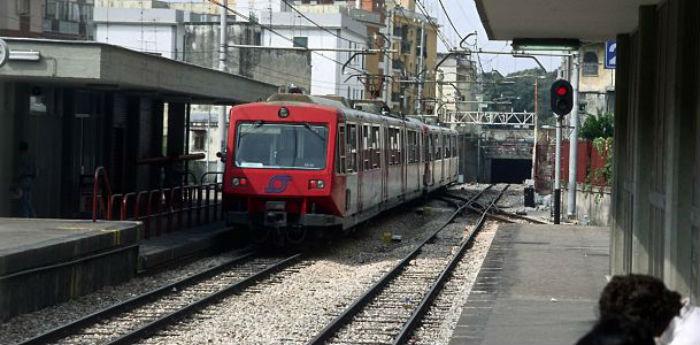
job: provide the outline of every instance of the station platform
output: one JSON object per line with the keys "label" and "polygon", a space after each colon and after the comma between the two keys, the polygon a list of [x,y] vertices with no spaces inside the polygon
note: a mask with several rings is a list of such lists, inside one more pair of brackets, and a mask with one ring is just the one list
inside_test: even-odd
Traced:
{"label": "station platform", "polygon": [[596,319],[597,299],[607,281],[606,276],[609,271],[609,229],[602,227],[551,225],[508,224],[500,226],[471,291],[449,345],[526,345],[573,344],[584,334],[590,330]]}
{"label": "station platform", "polygon": [[95,290],[107,285],[116,284],[130,279],[135,275],[141,224],[137,222],[94,222],[87,220],[36,219],[0,218],[0,321],[18,314],[39,309]]}
{"label": "station platform", "polygon": [[110,285],[115,285],[129,280],[139,272],[153,270],[203,254],[221,251],[231,247],[234,240],[234,230],[220,222],[177,231],[149,239],[143,239],[142,223],[127,221],[99,221],[94,223],[90,220],[42,219],[0,218],[0,322],[17,315],[66,301]]}
{"label": "station platform", "polygon": [[142,272],[157,269],[188,258],[205,253],[211,253],[225,250],[237,242],[234,236],[233,228],[225,226],[224,222],[217,222],[210,224],[178,231],[163,235],[159,237],[140,241],[139,246],[139,252],[138,269]]}

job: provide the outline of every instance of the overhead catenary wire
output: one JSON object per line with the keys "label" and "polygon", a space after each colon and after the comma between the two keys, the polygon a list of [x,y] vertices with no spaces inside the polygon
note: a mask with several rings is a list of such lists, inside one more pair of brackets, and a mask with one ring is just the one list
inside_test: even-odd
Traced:
{"label": "overhead catenary wire", "polygon": [[427,21],[436,28],[436,33],[438,37],[442,42],[445,46],[446,48],[450,49],[454,49],[454,45],[448,42],[450,41],[445,37],[443,32],[439,29],[439,25],[433,21],[427,10],[424,5],[420,0],[416,0],[416,4],[418,8],[421,12],[426,18]]}
{"label": "overhead catenary wire", "polygon": [[442,0],[438,0],[439,3],[446,17],[446,18],[456,34],[459,37],[460,41],[464,38],[460,35],[459,31],[454,24],[446,9]]}
{"label": "overhead catenary wire", "polygon": [[[206,0],[218,6],[222,7],[228,11],[242,18],[242,19],[250,21],[250,18],[231,8],[222,4],[215,0]],[[274,29],[270,26],[259,23],[255,23],[269,31],[277,36],[290,42],[294,44],[294,40],[280,33]],[[310,50],[311,53],[322,57],[333,62],[342,66],[345,64],[323,54]],[[363,69],[359,69],[349,65],[345,67],[359,72],[364,73]]]}
{"label": "overhead catenary wire", "polygon": [[281,0],[295,12],[312,24],[322,30],[342,40],[360,45],[365,44],[362,42],[356,41],[343,37],[335,32],[332,31],[327,28],[320,25],[295,7],[287,0]]}

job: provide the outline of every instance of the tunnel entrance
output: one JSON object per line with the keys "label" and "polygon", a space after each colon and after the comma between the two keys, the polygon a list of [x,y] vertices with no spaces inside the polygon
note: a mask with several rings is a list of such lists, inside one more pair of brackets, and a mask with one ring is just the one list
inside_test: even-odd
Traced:
{"label": "tunnel entrance", "polygon": [[531,174],[532,164],[531,160],[521,159],[493,159],[491,163],[491,183],[504,183],[521,184],[527,179],[531,179]]}

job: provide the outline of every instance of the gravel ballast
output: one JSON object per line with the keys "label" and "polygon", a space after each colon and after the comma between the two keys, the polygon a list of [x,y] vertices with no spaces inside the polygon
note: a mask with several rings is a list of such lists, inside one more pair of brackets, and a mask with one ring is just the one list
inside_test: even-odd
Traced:
{"label": "gravel ballast", "polygon": [[[435,199],[422,204],[402,207],[359,226],[354,234],[317,247],[301,262],[262,281],[258,285],[223,300],[164,329],[141,343],[148,344],[305,344],[352,302],[447,219],[455,209],[447,203]],[[161,272],[152,276],[140,277],[120,286],[108,288],[66,303],[17,317],[0,325],[0,344],[14,344],[91,313],[225,261],[237,255],[230,253],[196,261],[184,266]],[[450,279],[434,303],[438,308],[429,310],[429,323],[418,328],[413,341],[426,344],[444,344],[448,342],[460,313],[496,230],[497,222],[488,222],[456,269],[454,277]],[[474,216],[459,217],[441,236],[459,238],[468,233],[467,223],[474,223]],[[508,192],[498,204],[510,211],[522,206],[522,189]],[[445,263],[452,253],[437,249],[436,254],[425,259],[438,264]],[[468,197],[486,185],[463,185],[464,190],[453,188],[455,193]],[[484,194],[482,201],[492,199],[504,185],[499,185]],[[401,237],[401,241],[386,241],[385,233]]]}

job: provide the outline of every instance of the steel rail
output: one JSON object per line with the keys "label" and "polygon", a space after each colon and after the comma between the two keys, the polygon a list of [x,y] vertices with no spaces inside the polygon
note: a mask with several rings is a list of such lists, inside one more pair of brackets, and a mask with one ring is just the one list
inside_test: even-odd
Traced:
{"label": "steel rail", "polygon": [[474,229],[470,234],[467,239],[463,240],[458,251],[453,257],[432,286],[428,293],[424,296],[419,305],[414,311],[409,319],[401,329],[399,334],[391,344],[396,345],[403,344],[409,340],[415,329],[428,311],[432,303],[442,289],[454,270],[462,259],[473,241],[484,225],[490,209],[498,202],[510,185],[506,185],[484,210]]}
{"label": "steel rail", "polygon": [[178,291],[185,287],[194,285],[201,281],[211,278],[229,269],[233,266],[250,261],[255,258],[255,253],[251,250],[247,250],[239,255],[223,263],[174,282],[144,293],[119,303],[110,306],[69,323],[65,324],[22,342],[18,345],[33,345],[53,343],[61,339],[72,335],[80,330],[95,324],[102,320],[108,319],[119,314],[141,307],[162,297],[173,291]]}
{"label": "steel rail", "polygon": [[373,285],[361,296],[357,299],[337,317],[316,335],[307,345],[320,345],[326,342],[344,326],[386,286],[419,254],[424,246],[431,241],[460,214],[463,212],[467,205],[481,197],[486,191],[491,189],[495,185],[489,185],[467,201],[453,212],[445,223],[432,233],[423,241],[410,253]]}
{"label": "steel rail", "polygon": [[153,334],[162,328],[228,296],[234,293],[239,292],[248,287],[254,285],[256,281],[260,280],[283,269],[296,262],[303,256],[299,253],[282,260],[265,269],[223,289],[198,300],[186,306],[153,321],[114,340],[104,343],[106,345],[115,345],[132,344],[148,336]]}
{"label": "steel rail", "polygon": [[[526,221],[537,224],[550,224],[549,222],[534,218],[517,214],[512,212],[505,211],[496,206],[494,206],[492,211],[490,211],[490,214],[496,216],[501,215],[507,217],[514,218]],[[446,193],[442,196],[462,201],[466,201],[467,199],[461,196],[455,195],[450,193]],[[476,202],[473,202],[471,207],[467,207],[475,211],[477,211],[476,209],[483,209],[483,205]],[[504,219],[498,219],[503,221],[512,222],[512,220]]]}

